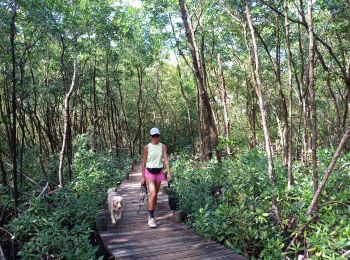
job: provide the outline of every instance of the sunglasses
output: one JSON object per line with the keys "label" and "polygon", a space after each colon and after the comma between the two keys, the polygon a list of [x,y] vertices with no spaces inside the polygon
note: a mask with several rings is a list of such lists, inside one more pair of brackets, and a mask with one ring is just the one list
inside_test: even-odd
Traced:
{"label": "sunglasses", "polygon": [[159,134],[155,134],[150,136],[153,138],[155,138],[161,136]]}

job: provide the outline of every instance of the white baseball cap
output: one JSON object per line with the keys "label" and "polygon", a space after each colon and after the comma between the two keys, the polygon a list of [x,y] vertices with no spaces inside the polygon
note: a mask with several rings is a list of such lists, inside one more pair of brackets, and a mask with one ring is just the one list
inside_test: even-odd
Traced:
{"label": "white baseball cap", "polygon": [[150,135],[152,135],[159,134],[160,136],[160,132],[158,128],[152,128],[150,131]]}

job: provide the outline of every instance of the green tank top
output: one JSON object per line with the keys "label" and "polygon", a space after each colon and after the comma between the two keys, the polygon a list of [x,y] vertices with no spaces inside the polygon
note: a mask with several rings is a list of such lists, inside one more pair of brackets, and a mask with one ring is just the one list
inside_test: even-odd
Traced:
{"label": "green tank top", "polygon": [[161,168],[163,167],[162,154],[162,143],[157,144],[157,145],[150,143],[148,145],[148,153],[146,165],[147,168]]}

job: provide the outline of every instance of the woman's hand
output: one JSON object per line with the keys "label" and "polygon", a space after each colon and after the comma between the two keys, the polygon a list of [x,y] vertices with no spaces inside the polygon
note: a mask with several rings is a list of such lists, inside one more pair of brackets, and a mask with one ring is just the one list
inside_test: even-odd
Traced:
{"label": "woman's hand", "polygon": [[171,175],[168,171],[167,176],[167,180],[168,182],[171,181]]}
{"label": "woman's hand", "polygon": [[141,178],[141,184],[144,185],[145,183],[145,177],[143,175]]}

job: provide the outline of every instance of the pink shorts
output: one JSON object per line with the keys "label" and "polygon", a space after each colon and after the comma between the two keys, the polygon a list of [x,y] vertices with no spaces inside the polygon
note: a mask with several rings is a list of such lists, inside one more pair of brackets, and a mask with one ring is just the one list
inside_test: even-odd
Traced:
{"label": "pink shorts", "polygon": [[164,171],[165,170],[161,170],[159,173],[155,174],[150,173],[145,167],[145,176],[146,180],[151,181],[160,182],[165,180]]}

